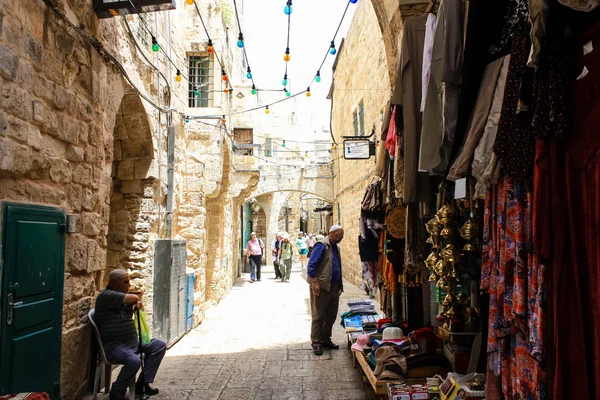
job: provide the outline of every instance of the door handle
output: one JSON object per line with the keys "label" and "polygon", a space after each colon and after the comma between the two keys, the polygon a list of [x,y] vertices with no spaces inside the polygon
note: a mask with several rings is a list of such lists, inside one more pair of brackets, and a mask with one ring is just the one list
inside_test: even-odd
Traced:
{"label": "door handle", "polygon": [[23,304],[23,300],[15,303],[14,300],[14,294],[9,292],[8,296],[8,300],[7,321],[7,325],[11,325],[13,321],[13,311],[15,306],[19,306]]}

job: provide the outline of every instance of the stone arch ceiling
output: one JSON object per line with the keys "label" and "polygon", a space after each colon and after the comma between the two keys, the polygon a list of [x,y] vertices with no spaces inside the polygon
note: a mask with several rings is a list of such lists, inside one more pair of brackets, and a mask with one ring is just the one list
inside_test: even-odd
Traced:
{"label": "stone arch ceiling", "polygon": [[278,189],[280,190],[276,190],[265,192],[253,194],[252,197],[257,198],[257,202],[259,202],[258,198],[264,196],[275,193],[280,192],[299,193],[308,194],[313,195],[331,204],[333,204],[333,199],[327,197],[322,194],[316,193],[311,191],[299,189]]}
{"label": "stone arch ceiling", "polygon": [[395,82],[400,39],[401,32],[403,23],[399,0],[370,0],[376,15],[382,35],[386,54],[390,82]]}

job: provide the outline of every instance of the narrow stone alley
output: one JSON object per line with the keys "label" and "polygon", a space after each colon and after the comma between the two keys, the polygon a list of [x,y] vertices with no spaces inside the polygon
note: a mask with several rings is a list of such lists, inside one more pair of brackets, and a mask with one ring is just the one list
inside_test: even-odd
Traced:
{"label": "narrow stone alley", "polygon": [[[156,387],[160,388],[160,394],[154,398],[167,400],[227,400],[231,399],[248,400],[270,399],[277,400],[366,399],[376,398],[371,388],[363,382],[361,368],[353,368],[351,355],[346,347],[346,336],[337,319],[334,329],[333,341],[341,346],[339,350],[324,350],[323,356],[314,356],[309,340],[310,324],[309,293],[304,271],[295,264],[289,284],[274,279],[273,266],[265,266],[262,282],[249,283],[247,274],[238,280],[229,295],[217,306],[210,309],[203,323],[184,337],[168,351],[157,376]],[[339,314],[343,313],[347,299],[365,298],[364,291],[345,281],[345,291],[341,298]]]}

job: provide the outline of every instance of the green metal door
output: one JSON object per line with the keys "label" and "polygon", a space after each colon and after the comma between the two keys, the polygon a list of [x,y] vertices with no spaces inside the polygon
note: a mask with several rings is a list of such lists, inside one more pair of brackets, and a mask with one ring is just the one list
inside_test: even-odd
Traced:
{"label": "green metal door", "polygon": [[61,339],[66,218],[63,210],[38,206],[3,203],[2,208],[2,254],[0,266],[0,327],[0,394],[27,392],[46,392],[56,399],[60,396]]}

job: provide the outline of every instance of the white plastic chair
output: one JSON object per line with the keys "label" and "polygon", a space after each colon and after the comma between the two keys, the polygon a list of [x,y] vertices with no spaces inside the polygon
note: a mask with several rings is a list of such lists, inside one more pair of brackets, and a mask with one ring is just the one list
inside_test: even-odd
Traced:
{"label": "white plastic chair", "polygon": [[[105,393],[109,395],[111,383],[112,367],[114,365],[119,365],[118,363],[114,363],[107,360],[105,352],[97,326],[94,321],[95,310],[94,308],[89,311],[88,318],[98,345],[98,355],[96,363],[93,394],[93,400],[96,400],[99,388],[102,371],[104,371]],[[135,376],[130,383],[129,388],[129,400],[135,400]]]}

